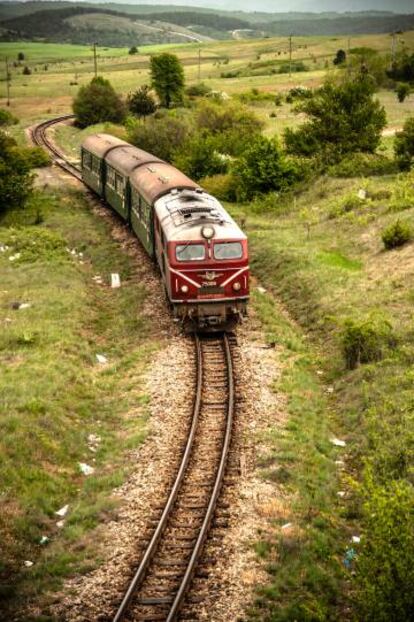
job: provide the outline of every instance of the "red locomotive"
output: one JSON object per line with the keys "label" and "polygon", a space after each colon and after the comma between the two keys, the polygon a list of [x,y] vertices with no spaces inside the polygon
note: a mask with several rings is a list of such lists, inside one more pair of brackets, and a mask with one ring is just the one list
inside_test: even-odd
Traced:
{"label": "red locomotive", "polygon": [[245,315],[249,292],[249,273],[247,240],[245,235],[219,202],[173,166],[121,140],[106,134],[97,134],[87,138],[82,145],[82,174],[84,182],[96,192],[128,222],[150,256],[155,259],[160,269],[167,296],[176,317],[181,319],[186,326],[206,330],[222,330],[231,327]]}

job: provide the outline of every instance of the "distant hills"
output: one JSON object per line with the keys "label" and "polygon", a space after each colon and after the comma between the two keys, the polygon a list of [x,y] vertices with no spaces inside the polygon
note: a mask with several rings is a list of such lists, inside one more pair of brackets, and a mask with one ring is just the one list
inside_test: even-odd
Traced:
{"label": "distant hills", "polygon": [[202,41],[217,39],[297,35],[332,35],[381,33],[402,30],[414,29],[414,14],[396,14],[389,12],[377,11],[341,14],[335,13],[275,13],[228,11],[165,5],[135,5],[120,3],[48,1],[32,0],[28,2],[0,2],[0,40],[36,40],[88,44],[96,41],[102,46],[121,46]]}

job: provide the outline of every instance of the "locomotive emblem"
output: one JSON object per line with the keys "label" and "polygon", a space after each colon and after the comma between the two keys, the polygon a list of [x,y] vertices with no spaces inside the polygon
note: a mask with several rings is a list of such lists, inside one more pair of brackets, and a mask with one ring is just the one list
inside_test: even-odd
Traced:
{"label": "locomotive emblem", "polygon": [[216,285],[216,279],[224,275],[222,274],[224,273],[217,273],[213,271],[208,271],[206,272],[198,275],[202,278],[203,284],[214,285]]}

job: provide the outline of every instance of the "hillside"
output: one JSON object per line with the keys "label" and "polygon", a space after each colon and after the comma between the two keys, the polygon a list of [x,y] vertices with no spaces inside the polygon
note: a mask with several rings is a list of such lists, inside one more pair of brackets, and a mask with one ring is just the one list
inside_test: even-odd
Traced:
{"label": "hillside", "polygon": [[414,16],[376,11],[340,14],[332,12],[320,14],[308,13],[275,13],[209,10],[180,7],[168,7],[160,5],[133,5],[113,3],[83,3],[79,5],[67,2],[15,2],[0,2],[0,40],[6,41],[29,40],[90,44],[96,41],[103,46],[122,46],[199,41],[266,37],[273,36],[341,35],[349,35],[365,33],[385,33],[414,27]]}

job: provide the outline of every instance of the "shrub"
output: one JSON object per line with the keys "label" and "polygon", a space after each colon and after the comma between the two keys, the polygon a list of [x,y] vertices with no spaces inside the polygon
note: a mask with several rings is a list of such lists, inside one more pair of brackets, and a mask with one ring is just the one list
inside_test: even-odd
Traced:
{"label": "shrub", "polygon": [[40,168],[49,166],[51,164],[51,160],[49,155],[43,148],[39,147],[27,147],[20,150],[22,155],[26,160],[28,164],[29,168]]}
{"label": "shrub", "polygon": [[289,153],[308,157],[318,154],[326,163],[334,163],[343,158],[346,154],[354,152],[366,152],[373,153],[378,146],[381,139],[382,131],[386,123],[386,117],[385,110],[373,96],[375,92],[375,86],[372,80],[366,75],[339,85],[328,81],[319,89],[315,93],[313,97],[300,103],[297,109],[309,116],[309,120],[296,130],[287,128],[284,135],[286,147]]}
{"label": "shrub", "polygon": [[410,170],[414,156],[414,117],[409,117],[405,122],[402,131],[397,133],[394,140],[394,150],[398,166],[402,170]]}
{"label": "shrub", "polygon": [[297,62],[287,63],[282,63],[278,69],[278,73],[280,74],[300,72],[304,72],[309,71],[309,68],[302,62],[304,61],[295,61]]}
{"label": "shrub", "polygon": [[191,98],[202,97],[207,95],[211,93],[212,89],[207,85],[203,82],[201,82],[196,84],[188,86],[185,90],[186,95],[187,95]]}
{"label": "shrub", "polygon": [[15,141],[0,130],[0,215],[8,209],[23,207],[32,190],[32,178],[29,173],[29,165],[27,160],[18,148]]}
{"label": "shrub", "polygon": [[171,113],[158,116],[151,116],[145,124],[134,122],[128,128],[128,141],[136,146],[153,154],[164,160],[171,161],[175,151],[179,151],[184,143],[190,137],[193,130],[189,121]]}
{"label": "shrub", "polygon": [[346,53],[343,49],[339,49],[336,53],[336,55],[333,61],[333,64],[336,65],[340,65],[345,63],[346,61]]}
{"label": "shrub", "polygon": [[144,118],[154,113],[157,108],[155,100],[150,91],[150,87],[147,85],[143,85],[133,93],[129,94],[127,100],[127,104],[129,109],[133,114],[139,118]]}
{"label": "shrub", "polygon": [[342,333],[342,351],[347,369],[354,369],[361,364],[380,360],[383,356],[385,349],[395,344],[395,340],[392,333],[392,328],[390,323],[381,318],[358,321],[350,319],[345,321]]}
{"label": "shrub", "polygon": [[135,45],[131,47],[128,52],[129,55],[134,55],[138,54],[138,49]]}
{"label": "shrub", "polygon": [[392,174],[396,172],[396,162],[382,154],[378,154],[355,152],[357,153],[348,154],[338,163],[329,167],[327,173],[333,177],[346,178],[370,176],[378,176]]}
{"label": "shrub", "polygon": [[16,124],[18,123],[18,119],[9,111],[5,109],[0,108],[0,127],[4,127]]}
{"label": "shrub", "polygon": [[205,137],[197,135],[185,141],[180,150],[176,150],[173,158],[173,162],[177,168],[181,170],[194,180],[198,180],[203,177],[227,172],[228,163],[226,158],[215,150],[214,145],[214,139],[210,136]]}
{"label": "shrub", "polygon": [[208,192],[220,200],[224,201],[235,202],[237,199],[237,183],[233,175],[229,173],[225,174],[218,174],[205,177],[200,180],[200,185]]}
{"label": "shrub", "polygon": [[409,84],[405,83],[398,83],[396,89],[397,97],[399,102],[402,104],[409,95],[411,91],[411,88]]}
{"label": "shrub", "polygon": [[22,75],[31,75],[32,73],[31,69],[27,66],[25,66],[22,73],[24,74]]}
{"label": "shrub", "polygon": [[351,193],[343,197],[330,208],[329,213],[329,218],[335,218],[346,214],[352,212],[356,210],[364,205],[364,200],[358,197],[358,195],[354,193]]}
{"label": "shrub", "polygon": [[126,111],[124,104],[108,80],[98,76],[92,79],[89,84],[80,88],[76,97],[73,103],[73,110],[76,117],[76,122],[78,126],[83,128],[88,126],[107,121],[115,123],[119,123],[123,121],[125,117]]}
{"label": "shrub", "polygon": [[410,483],[402,481],[391,481],[382,486],[375,485],[371,480],[367,487],[366,501],[363,506],[365,528],[362,535],[360,552],[356,560],[357,607],[360,619],[366,622],[411,622],[414,608],[414,566],[412,562],[414,555],[414,490]]}
{"label": "shrub", "polygon": [[306,176],[300,162],[285,157],[276,138],[270,139],[260,136],[249,147],[234,167],[234,173],[239,185],[238,193],[241,199],[248,199],[256,195],[274,191],[284,191]]}
{"label": "shrub", "polygon": [[274,102],[275,100],[275,94],[268,92],[260,91],[256,88],[253,88],[249,91],[243,92],[237,95],[237,98],[243,103],[247,104],[251,104],[271,101]]}
{"label": "shrub", "polygon": [[411,240],[412,234],[410,225],[406,222],[402,222],[398,219],[396,222],[391,224],[386,228],[383,231],[381,236],[384,246],[387,250],[393,249],[401,246]]}

